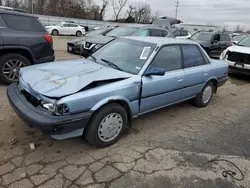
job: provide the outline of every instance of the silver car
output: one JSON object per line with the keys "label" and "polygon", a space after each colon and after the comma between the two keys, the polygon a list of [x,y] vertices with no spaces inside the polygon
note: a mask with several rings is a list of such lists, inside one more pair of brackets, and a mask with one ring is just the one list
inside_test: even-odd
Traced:
{"label": "silver car", "polygon": [[126,127],[130,124],[131,120],[149,112],[174,104],[188,100],[193,99],[196,106],[201,107],[207,106],[212,98],[218,87],[226,83],[228,76],[228,64],[222,61],[210,59],[201,47],[196,43],[191,41],[174,39],[146,37],[128,37],[116,39],[107,44],[87,59],[72,60],[60,62],[37,65],[21,69],[19,82],[8,87],[7,93],[10,103],[18,115],[32,127],[35,127],[57,139],[62,139],[84,135],[89,142],[98,147],[106,147],[116,142],[120,137]]}

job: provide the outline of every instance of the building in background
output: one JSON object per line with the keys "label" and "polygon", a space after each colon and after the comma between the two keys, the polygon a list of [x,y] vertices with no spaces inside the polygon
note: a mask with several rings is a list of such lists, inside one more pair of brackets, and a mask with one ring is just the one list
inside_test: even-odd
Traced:
{"label": "building in background", "polygon": [[219,26],[210,25],[206,25],[190,24],[186,24],[183,23],[179,24],[175,24],[173,27],[180,29],[186,30],[190,32],[192,34],[193,34],[198,31],[202,31],[215,32],[221,31],[223,29]]}

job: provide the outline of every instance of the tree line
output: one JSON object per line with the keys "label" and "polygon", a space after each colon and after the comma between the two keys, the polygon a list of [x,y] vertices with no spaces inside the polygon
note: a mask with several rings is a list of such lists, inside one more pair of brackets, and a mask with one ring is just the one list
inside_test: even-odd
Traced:
{"label": "tree line", "polygon": [[111,7],[113,14],[113,19],[108,21],[124,22],[129,23],[149,23],[158,18],[160,13],[156,12],[153,15],[150,5],[146,3],[146,0],[144,2],[140,1],[139,3],[132,3],[130,4],[128,0],[102,0],[101,4],[96,4],[95,0],[0,0],[0,5],[16,8],[24,9],[28,12],[36,14],[76,18],[85,19],[100,20],[104,20],[107,9]]}

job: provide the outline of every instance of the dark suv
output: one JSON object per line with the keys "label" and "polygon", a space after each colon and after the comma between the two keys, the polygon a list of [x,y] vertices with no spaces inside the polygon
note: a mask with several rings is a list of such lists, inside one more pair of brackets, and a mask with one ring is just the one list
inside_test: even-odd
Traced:
{"label": "dark suv", "polygon": [[223,32],[211,32],[199,31],[192,35],[190,39],[195,41],[201,45],[203,47],[210,57],[217,57],[226,49],[230,46],[232,45],[231,40],[228,34]]}
{"label": "dark suv", "polygon": [[20,11],[15,9],[0,7],[0,79],[8,84],[18,81],[19,75],[19,69],[25,66],[47,62],[52,61],[55,59],[53,47],[53,40],[44,27],[40,22],[37,17]]}

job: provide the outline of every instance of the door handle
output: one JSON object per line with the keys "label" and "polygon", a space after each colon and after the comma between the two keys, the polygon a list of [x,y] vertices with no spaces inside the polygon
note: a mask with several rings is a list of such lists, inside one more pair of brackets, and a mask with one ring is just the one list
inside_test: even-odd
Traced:
{"label": "door handle", "polygon": [[208,76],[208,73],[205,73],[204,76]]}
{"label": "door handle", "polygon": [[183,82],[183,79],[179,79],[176,81],[180,82]]}

